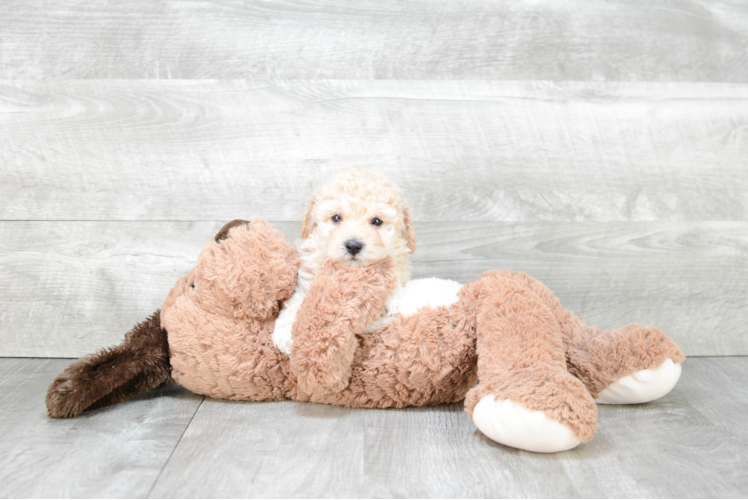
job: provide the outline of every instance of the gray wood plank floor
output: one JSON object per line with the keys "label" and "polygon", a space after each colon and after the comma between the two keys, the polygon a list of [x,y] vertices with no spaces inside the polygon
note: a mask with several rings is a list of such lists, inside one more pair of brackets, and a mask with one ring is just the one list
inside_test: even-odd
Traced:
{"label": "gray wood plank floor", "polygon": [[94,412],[79,419],[55,420],[47,418],[44,402],[47,387],[56,374],[67,366],[71,360],[0,358],[0,434],[2,442],[0,454],[0,496],[6,498],[31,497],[145,497],[183,434],[203,398],[174,385],[165,386],[116,408],[116,412]]}
{"label": "gray wood plank floor", "polygon": [[672,393],[658,401],[644,405],[600,407],[598,433],[591,442],[569,452],[552,455],[531,454],[496,445],[480,434],[458,404],[399,410],[349,409],[295,402],[249,403],[204,399],[171,384],[133,401],[87,413],[78,419],[57,421],[46,418],[43,400],[47,385],[70,359],[0,359],[0,433],[3,437],[0,458],[0,497],[400,497],[607,497],[745,497],[748,493],[748,428],[745,416],[748,409],[748,356],[687,359],[681,380]]}
{"label": "gray wood plank floor", "polygon": [[[419,246],[413,257],[414,278],[435,276],[468,282],[487,269],[510,269],[524,271],[546,283],[569,309],[591,324],[607,329],[634,322],[656,325],[671,335],[688,355],[748,354],[748,222],[546,222],[518,223],[468,222],[415,222]],[[224,222],[0,221],[0,282],[14,284],[0,289],[0,356],[79,356],[120,342],[125,332],[159,307],[175,280],[192,268],[202,245]],[[275,222],[290,239],[298,238],[299,222]]]}

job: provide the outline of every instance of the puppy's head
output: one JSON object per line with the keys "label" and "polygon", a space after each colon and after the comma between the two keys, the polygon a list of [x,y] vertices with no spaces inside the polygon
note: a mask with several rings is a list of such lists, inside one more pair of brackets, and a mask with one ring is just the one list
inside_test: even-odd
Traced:
{"label": "puppy's head", "polygon": [[315,261],[312,265],[318,268],[327,261],[358,267],[368,266],[389,256],[394,259],[396,276],[404,284],[409,278],[409,256],[415,249],[416,241],[409,210],[399,188],[381,174],[376,174],[364,169],[348,170],[318,190],[312,197],[311,202],[304,215],[302,231],[302,251]]}

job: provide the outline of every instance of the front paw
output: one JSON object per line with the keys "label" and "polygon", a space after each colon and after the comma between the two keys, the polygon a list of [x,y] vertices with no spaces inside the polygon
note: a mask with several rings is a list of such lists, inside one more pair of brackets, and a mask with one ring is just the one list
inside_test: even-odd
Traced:
{"label": "front paw", "polygon": [[674,363],[672,359],[668,358],[658,368],[641,370],[621,378],[602,391],[595,399],[596,404],[636,404],[650,402],[663,397],[671,391],[679,380],[681,373],[681,363]]}
{"label": "front paw", "polygon": [[293,343],[292,330],[293,322],[285,321],[280,316],[276,321],[272,336],[273,343],[277,349],[287,356],[290,355]]}

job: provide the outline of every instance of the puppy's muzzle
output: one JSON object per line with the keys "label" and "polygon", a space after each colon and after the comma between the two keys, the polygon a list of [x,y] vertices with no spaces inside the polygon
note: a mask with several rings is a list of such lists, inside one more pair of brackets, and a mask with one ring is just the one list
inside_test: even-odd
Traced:
{"label": "puppy's muzzle", "polygon": [[354,256],[358,254],[364,247],[364,244],[357,240],[347,240],[344,245],[348,253]]}

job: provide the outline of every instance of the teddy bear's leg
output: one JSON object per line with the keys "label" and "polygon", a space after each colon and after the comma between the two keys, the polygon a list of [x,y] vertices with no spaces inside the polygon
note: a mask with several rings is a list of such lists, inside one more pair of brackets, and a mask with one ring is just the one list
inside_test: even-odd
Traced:
{"label": "teddy bear's leg", "polygon": [[591,439],[594,435],[597,418],[597,407],[582,382],[567,372],[564,348],[559,325],[549,308],[525,284],[499,276],[488,277],[479,281],[475,289],[476,325],[479,384],[469,391],[465,401],[465,409],[482,432],[493,440],[509,446],[536,452],[555,452],[567,450]]}
{"label": "teddy bear's leg", "polygon": [[64,418],[75,417],[85,410],[114,404],[154,388],[170,379],[169,351],[166,331],[160,327],[160,311],[156,311],[151,317],[140,323],[127,334],[123,343],[80,359],[72,364],[55,378],[48,390],[46,401],[49,416],[53,418]]}
{"label": "teddy bear's leg", "polygon": [[577,320],[577,334],[567,346],[567,354],[570,372],[574,373],[585,383],[598,404],[635,404],[649,402],[663,397],[673,389],[681,375],[681,364],[685,359],[683,353],[672,340],[656,327],[643,327],[637,324],[633,324],[609,331],[605,331],[585,325]]}
{"label": "teddy bear's leg", "polygon": [[608,404],[629,404],[649,402],[666,395],[676,384],[680,376],[682,363],[686,358],[676,344],[657,327],[643,327],[637,324],[633,324],[609,331],[586,325],[572,312],[564,308],[550,290],[542,283],[523,273],[500,271],[501,275],[510,277],[526,284],[551,310],[559,323],[563,336],[566,352],[568,370],[583,382],[597,403]]}

